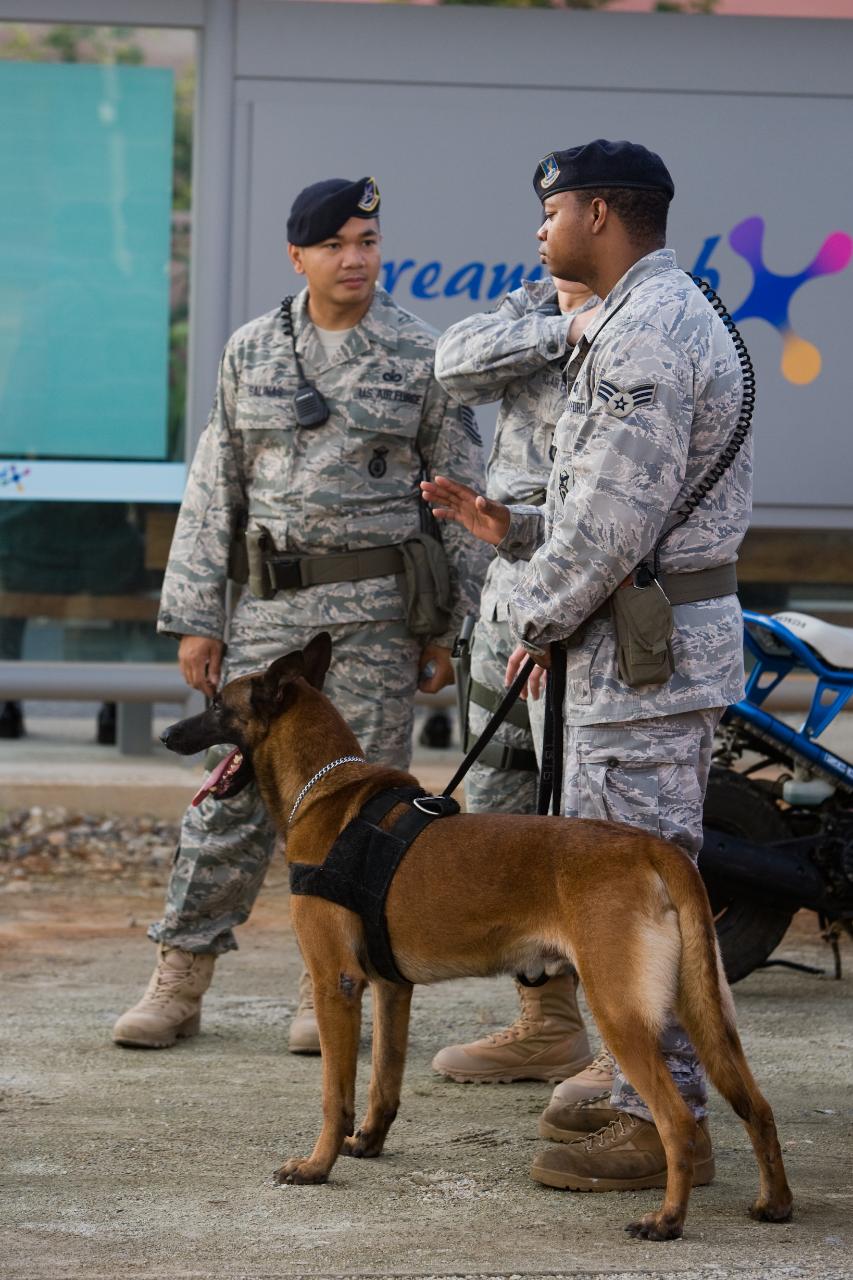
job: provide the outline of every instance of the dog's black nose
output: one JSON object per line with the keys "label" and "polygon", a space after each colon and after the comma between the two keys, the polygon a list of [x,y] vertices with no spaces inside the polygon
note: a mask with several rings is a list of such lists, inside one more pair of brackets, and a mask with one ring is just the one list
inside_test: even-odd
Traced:
{"label": "dog's black nose", "polygon": [[169,740],[174,726],[170,726],[164,730],[160,736],[160,740],[163,745],[167,747],[169,746]]}

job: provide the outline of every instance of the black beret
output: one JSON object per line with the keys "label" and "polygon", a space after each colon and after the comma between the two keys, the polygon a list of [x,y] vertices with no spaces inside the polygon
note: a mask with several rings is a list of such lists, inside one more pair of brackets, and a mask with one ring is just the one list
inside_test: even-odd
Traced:
{"label": "black beret", "polygon": [[375,178],[367,177],[354,181],[339,179],[329,179],[314,184],[301,191],[294,201],[287,223],[287,238],[289,243],[299,246],[313,245],[332,236],[352,217],[368,219],[378,216],[380,204],[380,194]]}
{"label": "black beret", "polygon": [[598,139],[590,143],[551,153],[540,162],[534,174],[533,185],[540,200],[558,192],[583,189],[620,188],[661,191],[671,200],[674,194],[674,183],[661,157],[641,145],[625,141],[612,141]]}

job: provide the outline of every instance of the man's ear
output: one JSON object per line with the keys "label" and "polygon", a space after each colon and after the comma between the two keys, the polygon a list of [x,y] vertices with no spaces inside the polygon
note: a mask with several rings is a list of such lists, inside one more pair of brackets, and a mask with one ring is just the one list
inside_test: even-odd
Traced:
{"label": "man's ear", "polygon": [[295,272],[299,275],[305,275],[305,269],[302,256],[302,248],[288,243],[287,248],[288,256]]}
{"label": "man's ear", "polygon": [[253,708],[260,714],[270,715],[282,710],[286,701],[289,686],[295,680],[304,674],[303,654],[299,649],[275,660],[262,675],[253,680],[251,698]]}
{"label": "man's ear", "polygon": [[325,631],[315,636],[304,649],[302,655],[304,663],[304,676],[315,689],[322,690],[324,680],[330,664],[332,653],[332,642],[330,634]]}

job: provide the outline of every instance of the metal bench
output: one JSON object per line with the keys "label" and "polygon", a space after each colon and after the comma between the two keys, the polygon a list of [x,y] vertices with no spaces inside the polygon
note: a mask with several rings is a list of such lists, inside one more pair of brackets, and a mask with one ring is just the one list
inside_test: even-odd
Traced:
{"label": "metal bench", "polygon": [[188,688],[176,664],[160,663],[0,661],[0,700],[36,699],[50,701],[109,701],[117,703],[117,747],[125,755],[144,755],[151,753],[153,742],[152,720],[154,703],[161,702],[180,704],[187,715],[190,699],[201,705],[201,696]]}

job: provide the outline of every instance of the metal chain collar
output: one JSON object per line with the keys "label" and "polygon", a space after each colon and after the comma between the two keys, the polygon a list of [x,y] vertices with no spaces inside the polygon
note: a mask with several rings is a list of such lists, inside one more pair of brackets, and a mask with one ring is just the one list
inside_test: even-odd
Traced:
{"label": "metal chain collar", "polygon": [[363,757],[351,755],[339,758],[327,764],[316,773],[305,785],[297,796],[288,819],[288,825],[292,821],[295,813],[304,798],[314,785],[335,768],[350,762],[367,763]]}

